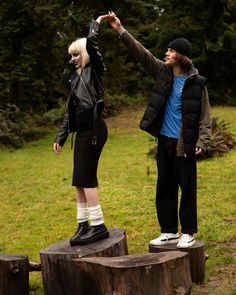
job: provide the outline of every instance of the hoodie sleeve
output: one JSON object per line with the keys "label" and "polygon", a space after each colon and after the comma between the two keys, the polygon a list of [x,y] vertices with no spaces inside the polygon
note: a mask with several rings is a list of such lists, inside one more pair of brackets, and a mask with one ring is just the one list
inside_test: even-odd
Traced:
{"label": "hoodie sleeve", "polygon": [[168,70],[167,66],[164,63],[164,62],[158,59],[148,50],[140,43],[127,31],[124,31],[120,36],[121,39],[124,43],[128,49],[130,54],[139,62],[143,65],[146,71],[150,74],[151,74],[154,79],[158,76],[159,76],[160,71],[164,70]]}
{"label": "hoodie sleeve", "polygon": [[207,147],[208,143],[209,144],[211,136],[211,124],[210,109],[210,105],[209,101],[208,92],[206,86],[204,86],[202,97],[202,107],[200,116],[199,127],[199,138],[196,145],[197,146],[203,149],[203,151],[206,151]]}

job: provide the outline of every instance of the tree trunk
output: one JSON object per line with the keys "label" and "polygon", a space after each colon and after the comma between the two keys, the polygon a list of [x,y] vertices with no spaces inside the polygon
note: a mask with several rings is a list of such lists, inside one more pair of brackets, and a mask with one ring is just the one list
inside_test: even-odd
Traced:
{"label": "tree trunk", "polygon": [[29,266],[28,257],[24,255],[12,254],[0,254],[0,295],[29,295]]}
{"label": "tree trunk", "polygon": [[190,267],[191,277],[193,282],[197,284],[201,284],[204,282],[205,274],[205,265],[206,257],[204,253],[204,244],[200,241],[196,241],[194,245],[192,247],[188,248],[177,248],[176,245],[178,244],[172,244],[161,246],[155,246],[149,245],[149,252],[152,253],[157,253],[169,251],[174,251],[178,250],[183,252],[187,252],[189,255]]}
{"label": "tree trunk", "polygon": [[85,281],[88,277],[89,282],[93,281],[93,288],[89,294],[98,295],[178,295],[190,294],[192,284],[189,266],[189,261],[187,253],[176,251],[174,252],[137,254],[111,258],[103,257],[93,257],[76,259],[72,261],[77,267],[77,272],[84,272]]}
{"label": "tree trunk", "polygon": [[71,260],[79,257],[100,256],[119,256],[128,254],[128,250],[125,230],[121,229],[109,229],[110,237],[106,239],[97,242],[82,246],[75,246],[71,247],[68,240],[50,246],[40,252],[41,263],[44,293],[46,295],[87,295],[94,294],[90,292],[92,281],[88,285],[84,284],[84,274],[78,271],[75,272],[74,265]]}

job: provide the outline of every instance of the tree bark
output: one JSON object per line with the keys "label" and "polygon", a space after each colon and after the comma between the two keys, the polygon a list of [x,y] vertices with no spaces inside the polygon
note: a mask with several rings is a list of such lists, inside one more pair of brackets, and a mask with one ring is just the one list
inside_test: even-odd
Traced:
{"label": "tree bark", "polygon": [[206,257],[204,253],[204,244],[200,241],[196,241],[194,245],[192,247],[188,248],[177,248],[176,245],[178,244],[172,244],[161,246],[155,246],[149,245],[149,252],[152,253],[157,253],[169,251],[174,251],[179,250],[177,251],[187,252],[189,256],[190,266],[191,277],[193,282],[197,284],[201,284],[204,282],[205,274],[205,265]]}
{"label": "tree bark", "polygon": [[0,295],[29,295],[29,266],[28,257],[24,255],[12,254],[0,254]]}
{"label": "tree bark", "polygon": [[[74,270],[74,264],[70,260],[81,257],[98,256],[119,256],[128,254],[128,250],[125,230],[121,229],[109,229],[110,237],[106,239],[97,242],[82,246],[75,246],[71,247],[68,240],[52,245],[40,252],[41,263],[44,293],[46,295],[87,295],[94,294],[90,292],[93,282],[85,279],[83,273]],[[87,281],[87,285],[83,282]]]}
{"label": "tree bark", "polygon": [[175,252],[151,253],[131,255],[110,258],[102,257],[93,257],[76,259],[72,261],[77,267],[77,272],[84,272],[85,281],[88,278],[90,282],[93,281],[93,288],[89,294],[98,295],[178,295],[183,295],[190,294],[192,283],[190,274],[188,254],[178,251]]}

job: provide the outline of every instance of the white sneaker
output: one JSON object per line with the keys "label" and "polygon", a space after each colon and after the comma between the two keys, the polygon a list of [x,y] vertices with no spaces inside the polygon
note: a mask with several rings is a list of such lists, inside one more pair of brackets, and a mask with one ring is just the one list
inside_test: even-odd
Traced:
{"label": "white sneaker", "polygon": [[182,234],[182,235],[177,245],[177,248],[188,248],[194,245],[195,243],[195,239],[193,235],[187,234]]}
{"label": "white sneaker", "polygon": [[164,245],[177,243],[179,240],[179,235],[177,232],[176,234],[170,233],[162,233],[159,237],[155,239],[150,241],[150,244],[154,246],[159,246]]}

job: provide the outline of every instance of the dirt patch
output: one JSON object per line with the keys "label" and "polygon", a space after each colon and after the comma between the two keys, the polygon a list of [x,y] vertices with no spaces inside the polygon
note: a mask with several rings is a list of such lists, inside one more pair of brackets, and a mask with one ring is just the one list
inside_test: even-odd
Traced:
{"label": "dirt patch", "polygon": [[[208,281],[202,285],[194,287],[191,293],[191,295],[209,294],[212,295],[218,294],[220,295],[233,294],[232,290],[236,288],[236,279],[235,281],[236,274],[236,270],[231,267],[233,266],[228,266],[230,267],[221,267],[217,270],[215,275],[208,279]],[[231,293],[227,293],[226,289],[227,290],[231,290]]]}
{"label": "dirt patch", "polygon": [[[202,285],[198,286],[194,286],[194,287],[191,293],[193,295],[205,295],[203,294],[218,295],[233,295],[232,290],[236,290],[236,272],[235,263],[233,263],[228,265],[219,267],[215,270],[213,275]],[[227,254],[231,256],[236,260],[236,241],[235,237],[232,237],[231,241],[223,243],[218,243],[219,246],[230,248],[233,250],[232,252]],[[227,290],[231,290],[232,291],[227,291]]]}
{"label": "dirt patch", "polygon": [[236,224],[236,218],[230,218],[232,219],[228,218],[226,220],[226,218],[223,220],[230,224]]}
{"label": "dirt patch", "polygon": [[122,108],[116,116],[112,117],[106,118],[106,121],[109,127],[116,128],[134,128],[139,129],[139,123],[142,117],[143,111],[144,111],[144,107],[136,106],[129,106],[125,108]]}

